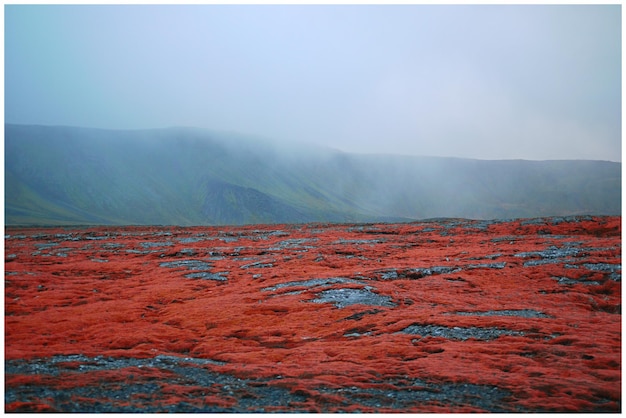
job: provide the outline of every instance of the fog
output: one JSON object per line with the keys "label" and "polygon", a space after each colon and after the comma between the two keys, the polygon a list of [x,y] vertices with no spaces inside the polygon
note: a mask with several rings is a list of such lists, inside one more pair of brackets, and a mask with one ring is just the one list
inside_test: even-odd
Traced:
{"label": "fog", "polygon": [[289,5],[94,6],[5,5],[5,122],[10,123],[129,129],[188,126],[260,136],[290,143],[313,143],[349,152],[445,156],[487,159],[592,159],[621,161],[621,5],[498,6],[356,5]]}

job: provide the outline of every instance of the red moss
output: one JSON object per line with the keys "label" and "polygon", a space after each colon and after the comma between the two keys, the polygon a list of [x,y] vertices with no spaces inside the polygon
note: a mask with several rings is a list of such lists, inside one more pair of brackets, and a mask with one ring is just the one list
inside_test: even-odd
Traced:
{"label": "red moss", "polygon": [[15,401],[17,402],[12,402],[5,405],[5,413],[26,412],[34,413],[51,412],[60,412],[50,405],[46,403],[38,402],[25,402]]}
{"label": "red moss", "polygon": [[[370,382],[410,378],[428,381],[495,386],[511,394],[505,403],[515,410],[565,412],[576,411],[619,411],[621,371],[621,286],[606,270],[589,270],[588,264],[621,265],[621,217],[612,217],[561,223],[517,220],[480,226],[478,222],[353,225],[248,226],[233,228],[159,228],[155,227],[93,228],[71,231],[60,229],[7,229],[6,253],[16,255],[5,261],[5,359],[24,360],[72,354],[150,359],[160,354],[224,361],[219,371],[247,379],[280,379],[290,391],[307,397],[298,410],[384,411],[385,406],[347,405],[341,395],[321,394],[317,387],[343,387],[374,388]],[[109,382],[125,382],[129,376],[163,382],[161,404],[189,403],[198,407],[235,407],[238,401],[228,395],[181,383],[169,383],[172,373],[151,368],[81,372],[79,360],[56,364],[63,372],[59,377],[8,375],[6,385],[13,388],[28,384],[49,385],[62,389]],[[410,335],[401,332],[412,324],[465,328],[507,329],[523,334],[486,340]],[[331,303],[313,303],[320,291],[332,289],[361,289],[368,285],[376,294],[389,297],[394,306],[349,305],[339,309]],[[180,260],[201,260],[211,264],[210,272],[222,272],[227,281],[184,278],[192,269],[160,267],[160,263]],[[474,405],[445,405],[433,401],[414,406],[414,412],[477,412],[485,409]],[[492,311],[534,310],[548,317],[459,315],[455,313]],[[55,408],[53,402],[11,402],[4,408],[9,411]],[[581,250],[551,259],[528,254],[550,248],[577,248]],[[305,282],[317,278],[344,278],[357,282],[316,285]],[[447,266],[461,270],[412,274],[407,271]],[[54,236],[71,232],[76,241]],[[399,276],[385,279],[381,276],[393,270]],[[301,282],[273,291],[272,286]],[[150,246],[168,241],[169,246]],[[197,238],[186,243],[181,238]]]}

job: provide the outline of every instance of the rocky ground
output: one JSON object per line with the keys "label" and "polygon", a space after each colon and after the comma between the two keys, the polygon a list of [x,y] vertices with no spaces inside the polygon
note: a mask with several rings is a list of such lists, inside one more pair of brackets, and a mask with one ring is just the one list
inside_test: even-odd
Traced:
{"label": "rocky ground", "polygon": [[6,228],[5,234],[5,412],[612,412],[621,412],[621,217],[570,217],[500,221],[446,219],[400,224],[325,224],[187,228],[173,227]]}

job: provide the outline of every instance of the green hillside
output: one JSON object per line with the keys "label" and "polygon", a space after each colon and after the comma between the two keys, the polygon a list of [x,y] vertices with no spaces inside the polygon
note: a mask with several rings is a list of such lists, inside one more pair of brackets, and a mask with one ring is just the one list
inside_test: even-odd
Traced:
{"label": "green hillside", "polygon": [[489,161],[449,158],[349,154],[311,146],[280,145],[269,141],[197,129],[183,128],[125,131],[62,127],[5,125],[5,220],[7,225],[76,224],[175,224],[180,225],[323,222],[396,221],[437,217],[460,217],[482,219],[584,214],[621,214],[621,164],[601,161]]}

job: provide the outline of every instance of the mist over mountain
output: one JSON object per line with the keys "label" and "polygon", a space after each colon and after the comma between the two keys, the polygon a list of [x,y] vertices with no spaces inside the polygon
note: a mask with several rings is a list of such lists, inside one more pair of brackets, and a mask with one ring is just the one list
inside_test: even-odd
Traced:
{"label": "mist over mountain", "polygon": [[190,128],[143,130],[107,130],[69,127],[33,126],[6,124],[5,129],[5,224],[10,225],[132,224],[184,225],[275,223],[397,221],[438,217],[457,217],[479,219],[579,215],[621,215],[621,163],[602,161],[568,160],[542,161],[506,160],[495,161],[434,157],[351,154],[314,146],[279,144],[238,135]]}

